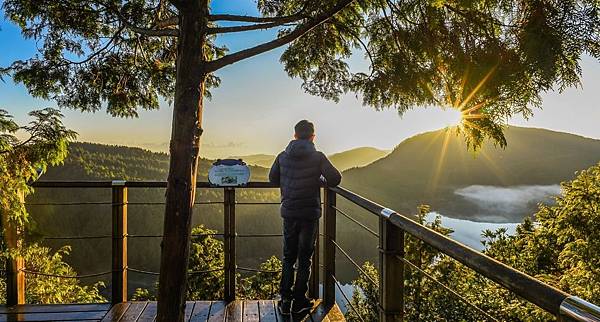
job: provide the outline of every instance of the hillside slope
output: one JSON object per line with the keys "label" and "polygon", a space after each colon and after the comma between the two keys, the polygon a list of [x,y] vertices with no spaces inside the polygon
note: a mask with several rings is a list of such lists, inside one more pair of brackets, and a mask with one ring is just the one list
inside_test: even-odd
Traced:
{"label": "hillside slope", "polygon": [[362,167],[367,165],[383,157],[389,153],[389,151],[382,150],[370,147],[361,147],[353,149],[330,155],[329,158],[332,163],[341,171],[356,167]]}
{"label": "hillside slope", "polygon": [[[489,185],[506,187],[525,185],[545,185],[556,184],[574,177],[575,172],[587,168],[600,160],[600,141],[570,134],[532,128],[510,127],[505,131],[508,145],[505,149],[498,148],[491,144],[487,144],[477,153],[469,152],[463,139],[452,131],[442,130],[417,135],[402,142],[387,156],[365,167],[345,171],[343,185],[372,199],[391,206],[400,211],[413,213],[416,206],[421,203],[429,204],[437,211],[449,216],[472,219],[478,215],[478,210],[454,193],[458,189],[473,185]],[[516,217],[510,220],[521,220]],[[526,213],[517,216],[523,217]]]}

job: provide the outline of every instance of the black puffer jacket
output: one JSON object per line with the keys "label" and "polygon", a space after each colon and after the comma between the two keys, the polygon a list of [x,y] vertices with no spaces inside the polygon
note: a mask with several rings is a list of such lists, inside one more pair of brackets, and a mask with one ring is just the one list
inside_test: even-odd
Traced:
{"label": "black puffer jacket", "polygon": [[337,186],[341,181],[341,174],[331,163],[322,152],[317,151],[313,143],[307,140],[293,140],[289,144],[284,152],[280,153],[275,160],[271,168],[269,176],[270,182],[280,185],[282,199],[281,212],[281,216],[285,218],[310,219],[316,219],[320,217],[321,213],[320,188],[323,178],[329,186]]}

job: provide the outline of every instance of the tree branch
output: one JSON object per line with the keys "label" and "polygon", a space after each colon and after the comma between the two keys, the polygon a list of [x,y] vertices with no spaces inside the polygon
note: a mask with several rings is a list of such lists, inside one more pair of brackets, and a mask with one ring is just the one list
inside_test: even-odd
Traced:
{"label": "tree branch", "polygon": [[238,32],[255,30],[259,30],[272,28],[285,25],[287,23],[274,22],[269,23],[265,23],[249,25],[242,26],[222,27],[218,27],[208,28],[207,33],[210,34],[231,33]]}
{"label": "tree branch", "polygon": [[302,9],[299,13],[292,15],[288,16],[276,17],[260,17],[241,15],[220,14],[214,15],[209,15],[209,21],[228,21],[243,22],[266,23],[270,22],[273,23],[286,23],[300,20],[307,17],[301,14],[304,9]]}
{"label": "tree branch", "polygon": [[88,56],[87,58],[81,61],[77,62],[65,59],[66,63],[62,66],[71,65],[77,65],[84,64],[91,60],[107,49],[108,49],[111,44],[116,41],[122,31],[123,31],[124,27],[120,27],[117,31],[104,46],[97,51]]}
{"label": "tree branch", "polygon": [[[262,24],[271,23],[280,25],[301,20],[308,17],[302,14],[304,8],[298,13],[293,15],[280,17],[260,17],[240,15],[221,14],[213,15],[208,16],[209,21],[223,21],[246,22],[260,23]],[[163,20],[158,22],[157,25],[158,28],[164,28],[178,25],[178,17],[174,16]],[[254,30],[253,28],[248,30]]]}
{"label": "tree branch", "polygon": [[179,33],[178,29],[149,29],[137,27],[128,22],[124,17],[121,21],[127,28],[136,33],[148,36],[171,36],[176,37],[180,34]]}
{"label": "tree branch", "polygon": [[179,22],[179,18],[178,16],[174,16],[157,22],[156,26],[159,28],[165,28],[173,26],[177,26]]}
{"label": "tree branch", "polygon": [[224,56],[221,58],[206,63],[205,72],[210,73],[215,71],[223,67],[237,62],[247,58],[252,57],[257,55],[285,45],[301,37],[313,29],[329,19],[348,6],[356,0],[342,0],[330,9],[320,14],[295,28],[293,31],[277,39],[243,50]]}

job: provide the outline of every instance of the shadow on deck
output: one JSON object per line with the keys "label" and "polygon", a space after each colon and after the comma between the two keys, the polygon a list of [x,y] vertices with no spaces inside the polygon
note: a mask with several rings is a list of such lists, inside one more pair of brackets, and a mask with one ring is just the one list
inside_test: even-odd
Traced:
{"label": "shadow on deck", "polygon": [[[111,304],[33,305],[20,305],[12,307],[0,306],[0,321],[132,321],[144,321],[151,322],[155,320],[156,314],[156,302],[126,302],[115,305],[111,309]],[[288,317],[280,315],[273,300],[237,300],[228,304],[221,301],[188,301],[186,307],[186,321],[211,321],[249,321],[257,322],[304,321],[308,322],[331,321],[346,321],[337,304],[327,310],[319,299],[310,313]]]}

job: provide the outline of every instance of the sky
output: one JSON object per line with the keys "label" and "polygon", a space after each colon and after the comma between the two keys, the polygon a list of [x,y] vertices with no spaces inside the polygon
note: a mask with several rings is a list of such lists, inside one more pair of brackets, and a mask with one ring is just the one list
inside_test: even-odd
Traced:
{"label": "sky", "polygon": [[[361,99],[350,93],[336,103],[306,94],[301,90],[301,80],[289,78],[278,60],[284,49],[280,48],[224,68],[216,74],[222,79],[222,86],[212,91],[214,98],[205,105],[201,155],[210,158],[223,158],[233,155],[244,155],[260,153],[274,154],[283,149],[293,135],[293,124],[302,119],[309,119],[315,123],[317,135],[316,146],[327,154],[364,146],[392,149],[403,140],[420,133],[455,125],[459,118],[458,112],[434,107],[414,109],[400,116],[394,109],[379,111],[361,104]],[[511,125],[545,128],[600,139],[600,110],[597,105],[600,100],[600,62],[585,56],[582,61],[583,87],[566,89],[563,93],[551,92],[543,94],[543,109],[534,111],[534,116],[527,121],[518,116],[508,120]],[[143,147],[155,151],[167,151],[171,128],[172,106],[164,102],[159,110],[141,112],[138,119],[113,118],[102,110],[93,114],[63,109],[65,125],[78,132],[80,141]],[[57,106],[54,102],[37,99],[30,96],[24,86],[6,78],[4,83],[0,82],[0,109],[8,110],[19,122],[26,122],[28,112],[34,109]],[[6,66],[16,60],[29,58],[36,53],[36,42],[22,38],[19,28],[7,21],[1,12],[0,25],[0,66]],[[273,38],[276,31],[255,31],[228,35],[218,39],[219,44],[226,44],[231,51],[236,51]],[[213,12],[257,15],[255,3],[250,0],[213,1]],[[358,68],[366,66],[366,61],[359,52],[352,59],[352,66]]]}

